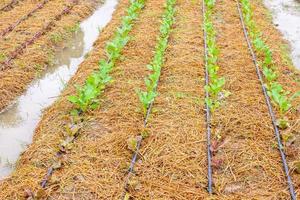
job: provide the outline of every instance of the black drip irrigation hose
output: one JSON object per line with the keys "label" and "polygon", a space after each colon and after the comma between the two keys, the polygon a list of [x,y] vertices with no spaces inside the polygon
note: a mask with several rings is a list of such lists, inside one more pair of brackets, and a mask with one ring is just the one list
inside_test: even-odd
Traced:
{"label": "black drip irrigation hose", "polygon": [[22,19],[17,20],[15,23],[11,24],[6,28],[0,32],[0,38],[5,36],[9,33],[13,31],[16,27],[24,21],[28,19],[31,16],[37,11],[43,8],[49,1],[50,0],[43,0],[43,2],[37,4],[37,6],[27,14],[24,16],[20,18]]}
{"label": "black drip irrigation hose", "polygon": [[[142,139],[143,139],[141,135],[137,137],[137,142],[136,149],[134,153],[131,161],[130,166],[128,170],[128,174],[126,178],[124,187],[125,191],[122,196],[122,200],[125,195],[125,194],[128,190],[129,182],[131,176],[134,172],[134,167],[138,157],[140,148],[141,146]],[[147,112],[145,118],[144,117],[143,127],[146,128],[148,120],[149,117],[153,106],[154,101],[152,101],[147,109]],[[157,84],[155,88],[155,92],[156,91],[158,83]]]}
{"label": "black drip irrigation hose", "polygon": [[272,122],[274,129],[275,134],[278,144],[281,157],[284,169],[286,176],[290,194],[292,200],[296,200],[296,195],[294,189],[293,183],[291,177],[289,173],[289,168],[287,163],[285,154],[283,150],[283,146],[281,141],[280,134],[279,130],[276,124],[276,117],[273,110],[272,105],[271,105],[269,96],[268,96],[266,87],[265,87],[261,72],[258,63],[256,55],[253,50],[252,45],[248,36],[248,33],[244,22],[244,18],[241,9],[239,1],[237,0],[237,8],[240,16],[240,20],[242,25],[244,34],[248,47],[249,50],[252,57],[253,62],[256,68],[256,72],[259,80],[261,84],[262,89],[268,109]]}
{"label": "black drip irrigation hose", "polygon": [[43,180],[42,179],[41,186],[43,189],[46,188],[47,183],[49,179],[52,175],[54,171],[54,169],[55,168],[51,167],[47,170],[47,173]]}
{"label": "black drip irrigation hose", "polygon": [[[211,163],[212,159],[211,144],[211,122],[210,124],[211,118],[211,112],[209,107],[207,103],[205,104],[206,114],[206,119],[207,139],[207,161],[208,167],[207,165],[208,180],[208,184],[207,189],[210,195],[213,191],[212,186],[212,168]],[[205,30],[205,28],[203,28],[204,40],[204,46],[205,74],[205,85],[208,85],[209,83],[208,63],[207,60],[208,60],[207,41],[207,34]],[[203,1],[202,9],[203,15],[203,24],[205,24],[205,14],[206,10],[205,8],[205,4],[204,0]],[[209,94],[207,90],[205,90],[205,94],[206,98],[209,98]]]}
{"label": "black drip irrigation hose", "polygon": [[1,8],[0,7],[0,11],[9,11],[15,6],[13,5],[17,5],[20,0],[12,0],[11,2]]}
{"label": "black drip irrigation hose", "polygon": [[39,32],[35,33],[33,37],[29,39],[26,40],[12,52],[11,51],[10,55],[6,61],[2,62],[0,62],[1,68],[0,66],[0,71],[2,71],[10,67],[11,67],[11,63],[15,58],[24,53],[24,51],[27,47],[31,45],[42,36],[50,30],[55,26],[55,22],[59,20],[63,17],[63,15],[69,14],[74,7],[74,6],[78,4],[78,0],[70,0],[71,4],[67,6],[65,6],[61,13],[60,13],[53,18],[53,20],[52,20],[45,25]]}
{"label": "black drip irrigation hose", "polygon": [[[138,158],[139,152],[143,138],[141,133],[138,137],[137,135],[137,142],[136,149],[131,160],[130,166],[128,170],[128,174],[125,181],[124,187],[124,191],[122,196],[121,197],[123,200],[128,190],[129,182],[132,174],[134,174],[134,167],[136,163]],[[148,121],[148,119],[150,115],[154,102],[155,98],[154,99],[150,104],[147,109],[146,115],[144,119],[143,126],[145,128],[146,128]],[[157,88],[161,77],[161,73],[160,75],[156,85],[154,89],[155,93],[157,90]]]}

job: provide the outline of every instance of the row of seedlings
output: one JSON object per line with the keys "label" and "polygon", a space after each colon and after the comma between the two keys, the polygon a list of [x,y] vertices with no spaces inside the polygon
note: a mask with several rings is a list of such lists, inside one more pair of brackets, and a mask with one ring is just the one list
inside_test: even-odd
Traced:
{"label": "row of seedlings", "polygon": [[79,136],[84,123],[84,114],[89,111],[99,107],[99,98],[103,93],[105,89],[112,81],[111,73],[116,63],[120,58],[123,49],[130,39],[129,33],[131,31],[135,21],[138,17],[140,12],[144,6],[146,0],[133,0],[127,10],[126,16],[122,17],[120,26],[114,34],[113,39],[108,42],[105,47],[106,53],[106,59],[99,59],[99,69],[88,76],[83,86],[76,86],[77,90],[77,94],[73,96],[69,96],[68,99],[75,107],[70,112],[70,122],[65,126],[64,137],[59,146],[59,150],[56,154],[55,160],[49,168],[46,175],[42,181],[41,186],[45,188],[54,171],[62,167],[63,162],[62,161],[64,154],[71,150],[75,139]]}
{"label": "row of seedlings", "polygon": [[225,77],[219,77],[218,74],[219,68],[218,64],[219,50],[216,43],[216,32],[213,25],[212,18],[213,9],[215,5],[215,0],[204,0],[204,5],[206,8],[204,15],[204,30],[206,34],[206,54],[205,59],[207,63],[206,66],[208,74],[208,83],[205,87],[205,89],[209,94],[205,101],[209,108],[213,112],[221,106],[222,100],[230,94],[224,90],[225,81]]}
{"label": "row of seedlings", "polygon": [[43,8],[49,1],[50,0],[45,0],[42,2],[37,4],[37,6],[28,13],[15,22],[16,23],[11,24],[6,28],[2,31],[0,33],[0,37],[4,37],[5,36],[9,33],[13,31],[19,24],[26,20],[31,16],[37,11]]}
{"label": "row of seedlings", "polygon": [[225,78],[218,75],[219,68],[218,64],[219,50],[216,43],[216,32],[213,25],[212,15],[215,4],[215,0],[203,0],[203,17],[204,31],[205,69],[205,89],[206,117],[207,139],[207,146],[208,168],[208,193],[212,194],[212,153],[217,153],[212,149],[211,134],[211,115],[215,110],[221,106],[222,102],[230,93],[224,90]]}
{"label": "row of seedlings", "polygon": [[[291,101],[299,95],[299,92],[294,94],[289,97],[290,92],[283,89],[283,86],[277,82],[278,74],[274,61],[273,62],[272,52],[265,42],[262,37],[262,33],[258,29],[253,19],[253,14],[249,0],[241,0],[242,10],[239,1],[237,0],[237,7],[240,15],[240,19],[242,24],[244,33],[249,50],[256,68],[257,75],[262,87],[268,109],[272,122],[274,129],[275,134],[284,170],[286,177],[291,199],[296,200],[296,195],[293,183],[290,174],[283,145],[281,139],[279,128],[284,129],[288,127],[288,122],[284,115],[292,108]],[[280,119],[278,121],[273,110],[272,104],[278,108],[279,112]],[[256,53],[259,57],[257,59]],[[254,51],[252,47],[252,46],[254,46]]]}
{"label": "row of seedlings", "polygon": [[277,80],[279,74],[277,71],[276,64],[275,64],[272,56],[272,52],[269,46],[265,42],[260,31],[257,27],[255,22],[253,19],[253,14],[249,0],[241,0],[242,9],[244,20],[246,25],[256,53],[259,59],[259,63],[262,68],[262,72],[263,72],[266,83],[267,92],[272,101],[273,105],[277,107],[279,112],[279,120],[277,120],[277,126],[282,129],[286,129],[289,125],[288,120],[286,116],[287,112],[291,111],[292,107],[292,101],[296,98],[300,96],[300,91],[293,94],[289,91],[283,88],[283,87]]}
{"label": "row of seedlings", "polygon": [[[151,72],[144,80],[146,88],[146,90],[141,89],[137,90],[137,94],[139,98],[141,104],[142,112],[144,116],[144,121],[143,128],[146,129],[148,119],[152,109],[153,104],[155,99],[158,95],[157,89],[161,73],[162,68],[164,63],[164,56],[167,48],[170,35],[175,19],[175,8],[176,0],[167,0],[166,2],[165,9],[160,27],[160,35],[156,44],[154,56],[151,62],[147,67]],[[124,188],[125,190],[123,196],[125,200],[130,198],[129,190],[130,182],[130,178],[134,171],[134,166],[138,158],[138,156],[141,145],[142,140],[148,136],[147,131],[143,130],[141,134],[134,139],[130,139],[131,149],[135,150],[129,167],[128,174],[126,179]]]}
{"label": "row of seedlings", "polygon": [[40,38],[53,28],[55,26],[55,22],[61,20],[61,18],[65,15],[70,14],[71,11],[78,3],[79,2],[74,0],[68,5],[63,8],[62,11],[55,16],[54,16],[52,20],[48,22],[47,23],[42,29],[34,34],[32,38],[28,39],[25,41],[20,45],[13,50],[9,55],[10,56],[6,56],[2,54],[0,55],[2,55],[0,60],[3,60],[2,62],[0,61],[0,66],[1,64],[0,71],[1,71],[5,70],[11,67],[11,62],[20,55],[24,53],[25,49],[29,46],[33,44]]}

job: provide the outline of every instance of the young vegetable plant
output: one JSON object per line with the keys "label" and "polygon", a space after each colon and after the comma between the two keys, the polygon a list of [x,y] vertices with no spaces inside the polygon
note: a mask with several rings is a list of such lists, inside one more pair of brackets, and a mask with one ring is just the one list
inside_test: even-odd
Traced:
{"label": "young vegetable plant", "polygon": [[275,64],[273,61],[272,51],[262,38],[262,33],[258,29],[253,19],[253,14],[251,9],[250,0],[241,0],[243,14],[247,28],[249,32],[250,38],[252,39],[254,48],[260,59],[259,63],[262,68],[263,73],[266,81],[266,86],[268,95],[272,101],[273,104],[278,108],[279,112],[280,118],[277,123],[279,127],[283,129],[288,127],[288,122],[285,116],[288,111],[292,108],[292,101],[300,95],[300,90],[294,94],[290,95],[291,91],[286,91],[281,84],[277,82],[278,75],[276,72]]}
{"label": "young vegetable plant", "polygon": [[90,109],[94,109],[99,106],[99,102],[98,98],[103,92],[107,85],[112,82],[112,78],[110,74],[114,67],[117,60],[119,60],[121,56],[121,52],[124,47],[128,42],[130,40],[129,33],[131,31],[133,22],[138,16],[139,11],[143,8],[145,0],[136,0],[131,2],[131,6],[127,9],[127,16],[123,17],[121,22],[121,26],[116,30],[114,37],[111,41],[107,43],[105,48],[107,56],[107,59],[101,59],[99,62],[99,70],[94,72],[90,75],[88,77],[84,85],[82,86],[76,86],[77,90],[77,95],[68,97],[68,100],[74,104],[76,108],[76,112],[79,113],[84,112]]}
{"label": "young vegetable plant", "polygon": [[223,90],[223,88],[225,84],[225,78],[223,77],[218,77],[218,73],[219,67],[217,63],[219,54],[219,50],[216,44],[216,34],[213,26],[212,19],[212,12],[215,4],[215,0],[205,0],[205,5],[207,8],[204,17],[204,29],[206,33],[207,37],[206,39],[207,45],[207,51],[208,55],[207,60],[207,66],[209,77],[209,85],[205,85],[205,89],[209,94],[209,98],[206,98],[206,104],[208,105],[212,112],[220,106],[222,101],[221,94],[225,93],[225,98],[229,93]]}
{"label": "young vegetable plant", "polygon": [[[122,19],[120,28],[117,29],[112,40],[106,44],[107,59],[101,59],[98,64],[100,69],[96,71],[89,75],[85,82],[84,86],[76,86],[77,90],[77,95],[67,97],[69,98],[67,99],[75,105],[75,109],[71,111],[70,122],[65,125],[65,129],[63,132],[64,139],[62,139],[58,147],[57,155],[64,154],[68,151],[72,149],[74,141],[80,134],[80,130],[84,125],[84,120],[81,114],[86,111],[98,107],[99,103],[98,97],[103,93],[105,88],[112,80],[110,73],[113,69],[116,61],[120,58],[122,49],[126,45],[129,40],[129,33],[132,28],[133,21],[138,17],[138,14],[144,5],[144,0],[132,0],[130,5],[127,11],[127,16],[123,17]],[[52,174],[54,170],[59,169],[62,165],[62,161],[61,156],[56,156],[55,160],[48,169],[47,175],[46,175],[41,184],[42,188],[45,188],[48,181]],[[49,176],[49,171],[52,173]]]}
{"label": "young vegetable plant", "polygon": [[171,31],[172,26],[174,22],[175,7],[176,0],[167,0],[166,6],[165,8],[165,12],[162,18],[163,18],[160,28],[160,36],[157,43],[154,56],[151,62],[147,67],[152,73],[147,77],[145,79],[146,91],[138,90],[137,93],[142,106],[143,113],[145,116],[150,105],[154,100],[157,95],[158,95],[156,90],[159,79],[160,78],[161,70],[164,60],[164,54],[167,47],[169,35]]}

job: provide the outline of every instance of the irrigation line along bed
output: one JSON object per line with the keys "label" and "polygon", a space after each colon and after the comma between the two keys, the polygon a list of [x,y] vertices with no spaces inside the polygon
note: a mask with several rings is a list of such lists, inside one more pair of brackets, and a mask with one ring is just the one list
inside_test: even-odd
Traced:
{"label": "irrigation line along bed", "polygon": [[[117,41],[123,40],[127,37],[128,39],[128,35],[132,28],[133,24],[140,14],[137,12],[141,11],[144,6],[144,0],[137,0],[135,1],[131,1],[131,5],[127,8],[127,15],[123,16],[121,20],[121,26],[117,28],[117,31],[115,31],[114,36],[110,41],[106,43],[106,49],[107,51],[107,47],[110,43],[114,43],[113,44]],[[41,183],[42,190],[43,189],[45,189],[50,178],[56,169],[60,168],[60,166],[57,168],[55,163],[52,163],[52,166],[48,168],[47,172]],[[66,152],[67,151],[61,149],[57,151],[55,155],[57,159],[60,159]],[[72,141],[68,141],[73,143],[80,133],[79,132],[79,128],[76,133],[73,136]],[[104,60],[106,63],[116,62],[116,60],[112,61],[112,58],[108,56],[108,60]],[[122,50],[126,44],[127,44],[128,40],[124,43],[122,43],[122,46],[116,47]],[[101,71],[103,68],[103,70],[107,70],[104,66],[100,66],[100,69],[99,69],[101,73],[106,73],[108,72]],[[78,115],[79,116],[83,114],[85,110],[79,110]],[[114,59],[120,59],[121,54],[117,57],[114,57]],[[121,33],[119,30],[127,30],[126,32]],[[95,70],[89,77],[96,73]],[[82,118],[81,120],[80,119],[81,123],[83,122]],[[100,59],[99,64],[100,65],[101,61]],[[113,63],[112,66],[116,65]],[[128,29],[129,26],[129,31]]]}
{"label": "irrigation line along bed", "polygon": [[11,52],[9,57],[4,62],[0,63],[2,65],[0,69],[0,71],[9,68],[12,60],[13,60],[23,53],[26,48],[31,45],[35,43],[34,42],[46,33],[51,30],[52,27],[55,26],[55,21],[57,21],[61,19],[64,15],[69,14],[76,4],[78,4],[78,2],[77,0],[73,0],[71,4],[65,7],[64,8],[64,9],[49,22],[39,31],[36,33],[35,33],[33,37],[29,39],[24,42],[13,51]]}
{"label": "irrigation line along bed", "polygon": [[0,11],[7,11],[5,12],[12,10],[14,7],[15,6],[21,1],[24,1],[22,0],[11,0],[11,2],[1,8],[0,7]]}
{"label": "irrigation line along bed", "polygon": [[[212,160],[211,143],[211,113],[210,108],[207,102],[205,103],[206,117],[206,121],[207,141],[207,165],[208,163],[207,170],[208,182],[207,189],[210,195],[213,191],[212,188],[212,168],[211,164]],[[207,33],[205,29],[206,28],[203,28],[204,42],[204,52],[205,72],[205,85],[207,86],[209,85],[209,81],[208,62],[208,58],[207,39]],[[205,0],[203,0],[202,5],[203,20],[203,24],[205,24],[205,12],[206,14]],[[209,98],[209,94],[208,90],[205,90],[205,96],[207,100]]]}
{"label": "irrigation line along bed", "polygon": [[[170,32],[174,23],[174,15],[175,11],[171,14],[172,16],[168,15],[169,10],[167,9],[168,5],[174,9],[176,2],[176,0],[173,1],[171,0],[170,1],[166,0],[166,7],[165,14],[163,14],[163,19],[162,23],[160,27],[160,34],[156,48],[156,52],[160,50],[158,50],[159,43],[160,41],[166,39],[166,48],[163,50],[161,63],[159,64],[152,64],[160,67],[160,70],[159,75],[156,81],[156,83],[152,90],[155,94],[157,92],[157,88],[161,78],[161,70],[163,66],[164,62],[165,50],[166,52],[167,45],[169,41]],[[135,164],[136,164],[140,149],[143,138],[142,134],[140,132],[140,135],[136,137],[137,141],[136,148],[133,154],[130,165],[128,171],[127,178],[126,176],[124,187],[124,191],[121,197],[125,199],[128,197],[126,197],[129,187],[129,183],[131,176],[134,172],[134,168]],[[156,97],[154,97],[152,101],[150,103],[147,108],[145,118],[144,116],[143,128],[145,129],[147,126],[149,117]],[[168,24],[168,21],[163,21],[166,20],[169,19],[173,22],[169,22],[171,23],[167,34],[163,32],[162,32],[164,25],[164,23]],[[155,53],[154,59],[157,54]],[[167,18],[170,17],[172,18]],[[155,74],[154,70],[153,71]]]}
{"label": "irrigation line along bed", "polygon": [[242,26],[246,42],[247,42],[248,48],[252,57],[253,62],[256,68],[256,72],[261,85],[262,89],[268,109],[272,122],[275,134],[277,140],[280,153],[285,173],[287,180],[288,185],[290,194],[292,200],[296,200],[296,195],[294,189],[293,183],[290,175],[289,172],[288,164],[287,163],[285,154],[283,150],[283,146],[281,141],[280,134],[279,130],[276,124],[276,117],[273,110],[270,100],[269,96],[268,96],[266,87],[265,87],[264,83],[257,59],[257,57],[253,50],[252,45],[248,36],[248,32],[244,22],[244,18],[241,9],[239,1],[237,0],[237,8],[239,13],[240,19]]}
{"label": "irrigation line along bed", "polygon": [[[133,173],[135,164],[137,160],[139,152],[141,145],[142,139],[143,139],[141,135],[137,137],[137,141],[136,150],[133,155],[128,172],[128,174],[125,181],[125,185],[124,187],[125,191],[123,195],[122,194],[123,198],[125,196],[125,192],[129,190],[128,189],[130,178]],[[147,113],[145,119],[144,117],[144,122],[143,127],[146,128],[148,119],[150,115],[153,105],[154,102],[152,101],[147,110]],[[156,86],[155,91],[157,88]]]}
{"label": "irrigation line along bed", "polygon": [[2,36],[2,38],[6,35],[11,32],[21,23],[27,19],[31,16],[37,11],[43,8],[49,1],[50,0],[43,0],[43,2],[37,4],[37,6],[27,14],[26,15],[22,17],[14,23],[9,25],[9,26],[2,31],[0,33],[0,39]]}

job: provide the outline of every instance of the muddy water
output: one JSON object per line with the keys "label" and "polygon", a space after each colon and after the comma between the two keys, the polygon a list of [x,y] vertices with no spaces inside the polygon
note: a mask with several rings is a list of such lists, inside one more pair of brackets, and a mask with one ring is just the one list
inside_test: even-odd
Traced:
{"label": "muddy water", "polygon": [[270,9],[272,13],[274,22],[277,26],[278,28],[283,34],[286,40],[288,40],[291,46],[291,50],[292,58],[294,64],[299,70],[300,68],[300,1],[294,0],[264,0],[266,7]]}
{"label": "muddy water", "polygon": [[31,143],[34,130],[40,119],[43,110],[54,102],[68,81],[76,71],[80,63],[84,60],[84,56],[92,49],[92,45],[99,35],[99,29],[103,28],[110,20],[117,4],[117,0],[106,0],[106,2],[97,9],[92,16],[80,24],[80,29],[75,35],[73,39],[67,44],[65,48],[57,53],[54,65],[47,70],[42,76],[31,85],[29,87],[25,94],[20,97],[15,103],[0,113],[0,179],[4,178],[10,174],[21,152],[25,150],[27,145]]}

